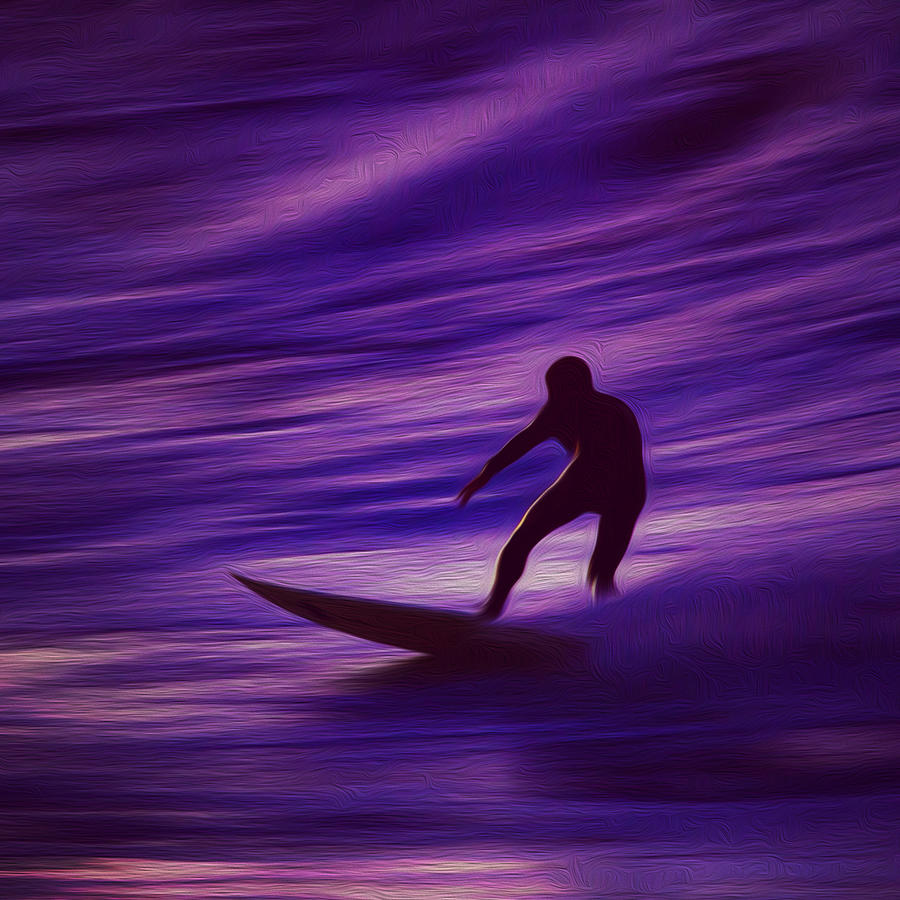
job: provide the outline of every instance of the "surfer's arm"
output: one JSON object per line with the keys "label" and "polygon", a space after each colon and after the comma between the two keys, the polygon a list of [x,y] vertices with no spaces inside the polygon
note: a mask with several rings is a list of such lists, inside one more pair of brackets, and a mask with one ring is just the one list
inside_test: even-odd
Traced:
{"label": "surfer's arm", "polygon": [[539,418],[536,418],[533,422],[507,442],[504,447],[488,460],[481,473],[487,482],[499,472],[516,461],[545,440],[550,437]]}
{"label": "surfer's arm", "polygon": [[550,437],[549,433],[540,414],[536,419],[504,445],[495,455],[491,457],[477,476],[463,488],[457,498],[463,506],[474,493],[483,487],[499,472],[523,456],[539,444]]}

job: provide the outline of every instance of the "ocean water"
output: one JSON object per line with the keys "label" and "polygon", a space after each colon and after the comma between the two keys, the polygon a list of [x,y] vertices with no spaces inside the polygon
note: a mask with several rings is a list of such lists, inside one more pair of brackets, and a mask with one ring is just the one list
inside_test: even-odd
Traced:
{"label": "ocean water", "polygon": [[[900,410],[897,281],[900,253],[898,7],[885,3],[560,3],[6,4],[0,65],[2,402],[0,708],[3,789],[0,894],[13,898],[723,898],[893,898],[900,878],[897,523]],[[486,596],[498,550],[529,504],[566,464],[562,449],[546,444],[501,474],[463,510],[454,495],[540,406],[546,365],[567,352],[588,358],[600,385],[634,407],[645,433],[650,497],[619,575],[622,597],[593,606],[583,586],[595,523],[582,518],[538,547],[504,617],[531,636],[516,659],[432,660],[328,632],[282,614],[228,580],[227,568],[328,591],[471,610]]]}

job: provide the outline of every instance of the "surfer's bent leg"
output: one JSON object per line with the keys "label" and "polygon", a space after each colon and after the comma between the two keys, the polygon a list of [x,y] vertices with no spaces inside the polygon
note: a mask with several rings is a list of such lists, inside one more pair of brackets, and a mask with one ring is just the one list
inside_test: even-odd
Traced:
{"label": "surfer's bent leg", "polygon": [[596,543],[589,565],[588,580],[595,597],[617,594],[614,578],[615,573],[624,556],[632,536],[641,506],[630,505],[620,508],[613,508],[603,512],[601,516]]}
{"label": "surfer's bent leg", "polygon": [[481,614],[485,618],[496,618],[502,611],[509,593],[523,573],[530,552],[542,539],[558,528],[573,520],[586,511],[578,496],[578,492],[571,490],[567,484],[558,482],[548,489],[528,510],[499,555],[494,585]]}

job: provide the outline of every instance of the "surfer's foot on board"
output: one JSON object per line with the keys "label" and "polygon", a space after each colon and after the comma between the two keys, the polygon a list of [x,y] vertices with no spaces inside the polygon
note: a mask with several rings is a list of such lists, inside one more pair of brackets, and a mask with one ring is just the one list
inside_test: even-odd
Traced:
{"label": "surfer's foot on board", "polygon": [[616,598],[621,595],[612,578],[608,580],[598,581],[593,582],[591,586],[591,594],[595,600]]}
{"label": "surfer's foot on board", "polygon": [[488,601],[475,615],[477,620],[487,622],[494,621],[499,617],[503,610],[504,603],[499,603]]}

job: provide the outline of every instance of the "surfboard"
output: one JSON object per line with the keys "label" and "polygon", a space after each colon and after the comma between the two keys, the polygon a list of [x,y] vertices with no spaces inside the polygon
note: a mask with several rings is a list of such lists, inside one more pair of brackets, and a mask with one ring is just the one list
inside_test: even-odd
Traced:
{"label": "surfboard", "polygon": [[329,594],[261,581],[235,572],[230,572],[231,576],[258,595],[289,613],[319,625],[373,642],[432,655],[448,653],[490,634],[492,626],[477,619],[474,615],[393,602],[362,599]]}

